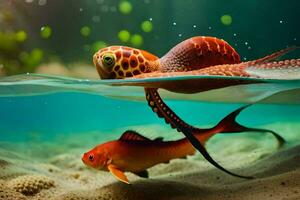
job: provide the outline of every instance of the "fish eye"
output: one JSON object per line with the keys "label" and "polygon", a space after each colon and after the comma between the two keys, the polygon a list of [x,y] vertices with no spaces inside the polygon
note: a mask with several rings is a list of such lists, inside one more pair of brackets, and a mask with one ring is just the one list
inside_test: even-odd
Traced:
{"label": "fish eye", "polygon": [[90,154],[88,158],[91,162],[92,161],[94,160],[94,155]]}
{"label": "fish eye", "polygon": [[102,61],[105,66],[110,67],[114,66],[115,62],[115,58],[114,58],[113,54],[107,53],[108,54],[104,54],[102,57]]}

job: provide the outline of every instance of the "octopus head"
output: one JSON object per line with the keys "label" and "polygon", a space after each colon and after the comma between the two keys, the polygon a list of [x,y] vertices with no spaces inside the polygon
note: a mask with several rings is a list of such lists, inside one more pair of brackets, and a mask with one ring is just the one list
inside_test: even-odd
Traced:
{"label": "octopus head", "polygon": [[98,72],[101,79],[121,79],[125,78],[130,77],[144,73],[152,72],[158,69],[159,59],[155,56],[145,51],[128,47],[120,46],[109,46],[111,47],[104,48],[95,53],[93,57],[93,62],[96,67]]}

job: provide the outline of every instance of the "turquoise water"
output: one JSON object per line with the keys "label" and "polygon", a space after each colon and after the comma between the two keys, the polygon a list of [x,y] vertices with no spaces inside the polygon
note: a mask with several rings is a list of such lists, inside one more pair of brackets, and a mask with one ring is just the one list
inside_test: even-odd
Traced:
{"label": "turquoise water", "polygon": [[[216,199],[299,199],[300,161],[299,157],[300,141],[300,69],[282,71],[275,69],[266,71],[251,69],[253,74],[269,79],[211,76],[181,76],[175,77],[119,80],[100,80],[92,61],[94,53],[105,46],[120,45],[143,49],[159,57],[163,56],[178,43],[195,36],[211,36],[226,40],[238,53],[242,61],[254,60],[290,46],[300,46],[299,11],[299,0],[291,0],[284,2],[280,0],[265,1],[175,0],[170,1],[154,0],[100,0],[86,1],[14,0],[0,1],[0,199],[52,199],[56,200],[85,199]],[[151,139],[161,137],[166,141],[180,139],[185,136],[173,129],[154,113],[145,100],[144,87],[166,86],[170,84],[186,84],[192,79],[200,83],[204,80],[212,82],[221,79],[225,82],[235,80],[252,82],[252,84],[234,86],[193,94],[177,94],[160,88],[159,92],[170,108],[189,124],[202,128],[212,127],[231,112],[242,105],[253,104],[239,114],[237,120],[240,124],[251,127],[268,129],[276,132],[287,141],[280,149],[277,142],[271,134],[251,132],[232,134],[218,134],[212,137],[205,146],[210,155],[223,167],[237,174],[256,176],[253,180],[238,179],[222,172],[207,162],[199,152],[185,159],[175,159],[149,168],[150,179],[145,179],[126,172],[132,185],[124,185],[114,178],[110,173],[89,168],[81,160],[83,154],[97,145],[112,140],[117,140],[125,130],[134,130]],[[36,186],[50,179],[53,186],[29,195],[19,190],[35,190]],[[295,59],[299,58],[299,49],[283,56],[278,60]]]}
{"label": "turquoise water", "polygon": [[[39,139],[46,140],[56,139],[61,134],[70,135],[80,133],[97,131],[102,132],[112,132],[117,135],[122,133],[114,132],[118,128],[125,131],[126,127],[156,124],[167,127],[162,119],[158,118],[151,110],[144,99],[143,87],[119,85],[127,85],[157,81],[176,81],[184,80],[189,77],[166,78],[162,79],[118,80],[111,81],[95,80],[87,80],[41,75],[20,75],[3,78],[0,83],[0,121],[1,141],[16,141],[29,140],[32,134],[39,135]],[[238,119],[242,124],[252,126],[260,126],[277,122],[299,122],[300,104],[300,80],[265,80],[265,83],[236,86],[197,94],[176,94],[162,90],[161,93],[167,104],[185,120],[190,123],[199,126],[207,127],[215,124],[227,114],[242,104],[251,103],[255,104],[242,112]],[[204,77],[191,77],[200,79]]]}

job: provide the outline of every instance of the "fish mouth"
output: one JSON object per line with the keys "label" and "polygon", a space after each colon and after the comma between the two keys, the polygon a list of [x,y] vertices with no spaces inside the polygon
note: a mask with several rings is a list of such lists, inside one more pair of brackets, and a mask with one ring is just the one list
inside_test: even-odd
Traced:
{"label": "fish mouth", "polygon": [[105,166],[101,165],[96,167],[92,165],[85,161],[87,160],[84,159],[85,155],[83,155],[81,159],[84,164],[89,168],[103,171],[104,169],[105,171]]}
{"label": "fish mouth", "polygon": [[85,159],[84,161],[84,157],[81,158],[81,159],[84,164],[86,164]]}
{"label": "fish mouth", "polygon": [[86,165],[89,166],[89,165],[86,159],[85,158],[87,157],[87,153],[84,153],[81,158],[82,162]]}

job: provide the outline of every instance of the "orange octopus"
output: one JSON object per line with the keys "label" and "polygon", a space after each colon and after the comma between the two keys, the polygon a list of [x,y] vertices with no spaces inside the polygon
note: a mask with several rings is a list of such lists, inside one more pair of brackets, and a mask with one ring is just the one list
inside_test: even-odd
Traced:
{"label": "orange octopus", "polygon": [[[180,93],[194,93],[236,85],[263,82],[263,78],[272,78],[272,74],[273,70],[283,70],[292,72],[300,69],[300,59],[295,59],[276,62],[275,59],[297,48],[298,47],[290,47],[256,60],[245,62],[241,62],[239,54],[224,40],[213,37],[196,36],[186,40],[178,44],[174,47],[165,55],[161,58],[143,50],[122,46],[112,46],[101,49],[93,55],[93,60],[101,79],[122,79],[126,78],[137,79],[159,77],[188,76],[202,75],[207,76],[211,75],[218,76],[227,76],[250,77],[257,78],[252,80],[246,79],[233,79],[229,80],[219,79],[210,80],[205,78],[201,79],[189,79],[179,82],[153,82],[144,84],[146,97],[148,104],[157,115],[162,118],[174,128],[183,133],[195,148],[212,164],[216,167],[231,175],[244,178],[253,178],[248,176],[243,176],[230,172],[217,163],[208,153],[201,143],[197,139],[194,135],[204,130],[190,125],[185,122],[168,107],[161,98],[158,92],[158,88],[163,88],[170,91]],[[282,144],[284,140],[274,132],[270,130],[248,128],[239,124],[229,115],[224,118],[226,123],[220,128],[219,132],[243,132],[248,131],[271,132]],[[244,107],[237,111],[241,111]]]}

